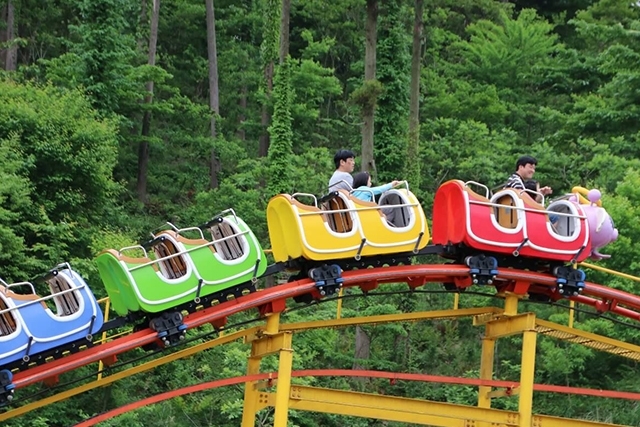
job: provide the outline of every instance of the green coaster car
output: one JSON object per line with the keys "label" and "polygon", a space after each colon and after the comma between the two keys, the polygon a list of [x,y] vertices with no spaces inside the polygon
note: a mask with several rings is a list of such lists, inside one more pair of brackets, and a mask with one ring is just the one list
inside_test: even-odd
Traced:
{"label": "green coaster car", "polygon": [[[117,251],[112,249],[101,252],[96,259],[100,276],[110,297],[112,306],[119,315],[141,311],[149,313],[158,313],[190,303],[199,304],[208,297],[214,296],[218,299],[255,290],[255,280],[266,271],[267,261],[261,246],[248,226],[229,208],[202,226],[179,229],[171,224],[172,229],[158,232],[151,241],[143,245],[127,247]],[[144,256],[127,256],[122,253],[134,251]]]}

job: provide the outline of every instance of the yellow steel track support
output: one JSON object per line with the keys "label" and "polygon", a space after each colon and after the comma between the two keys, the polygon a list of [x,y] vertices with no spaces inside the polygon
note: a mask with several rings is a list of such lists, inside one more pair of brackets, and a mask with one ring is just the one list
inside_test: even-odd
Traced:
{"label": "yellow steel track support", "polygon": [[583,262],[578,265],[599,271],[614,275],[623,278],[638,282],[640,282],[640,277],[631,275],[613,270],[607,268],[592,264]]}
{"label": "yellow steel track support", "polygon": [[571,300],[569,304],[569,317],[568,326],[569,328],[573,328],[574,323],[575,311],[575,301]]}
{"label": "yellow steel track support", "polygon": [[537,333],[533,330],[527,330],[523,332],[523,340],[521,360],[521,371],[519,393],[519,404],[518,411],[520,415],[520,427],[527,427],[532,426],[532,407],[535,363]]}
{"label": "yellow steel track support", "polygon": [[535,331],[536,327],[536,318],[534,313],[525,313],[520,315],[509,317],[505,317],[491,321],[486,324],[485,334],[485,338],[496,339],[513,335],[519,334],[525,331]]}
{"label": "yellow steel track support", "polygon": [[[544,416],[535,416],[530,419],[529,424],[524,423],[519,413],[508,411],[467,406],[382,395],[300,386],[291,386],[289,408],[296,410],[336,414],[341,415],[422,425],[449,427],[475,427],[484,423],[492,426],[513,427],[621,427],[611,424]],[[276,406],[277,398],[275,393],[261,393],[259,409]]]}
{"label": "yellow steel track support", "polygon": [[[535,363],[537,333],[536,328],[536,317],[534,313],[523,313],[490,320],[486,323],[482,349],[481,374],[481,379],[491,379],[492,367],[487,366],[489,362],[493,365],[493,355],[495,340],[500,338],[518,334],[523,334],[523,339],[521,358],[521,368],[520,385],[518,390],[519,408],[519,427],[532,427],[532,407]],[[478,407],[490,407],[492,395],[490,387],[479,387]],[[507,300],[505,304],[505,313],[513,312]]]}
{"label": "yellow steel track support", "polygon": [[0,421],[4,421],[24,414],[47,405],[61,401],[90,390],[110,384],[130,376],[153,369],[164,364],[187,357],[207,349],[243,338],[244,336],[254,334],[258,328],[254,327],[249,329],[231,333],[204,343],[193,346],[128,369],[102,378],[100,381],[95,381],[57,394],[46,398],[8,411],[0,414]]}
{"label": "yellow steel track support", "polygon": [[[640,347],[537,319],[533,313],[517,314],[517,296],[511,295],[505,303],[505,311],[492,307],[336,319],[280,325],[280,314],[268,315],[265,327],[256,327],[226,335],[157,359],[34,403],[0,414],[0,421],[24,414],[32,410],[70,397],[91,389],[110,384],[118,380],[194,354],[209,348],[242,338],[252,346],[247,369],[249,375],[260,373],[260,363],[265,356],[279,354],[278,380],[275,393],[263,390],[274,385],[273,381],[248,382],[246,386],[242,427],[254,427],[257,411],[267,407],[275,407],[274,427],[286,427],[289,409],[305,410],[434,426],[477,427],[493,426],[514,427],[568,427],[615,426],[610,424],[532,415],[532,401],[537,333],[543,334],[634,359],[640,359]],[[480,374],[481,379],[492,379],[495,343],[498,338],[519,334],[523,335],[520,387],[508,394],[519,396],[518,413],[491,409],[491,399],[507,394],[487,386],[478,387],[478,407],[473,407],[395,397],[295,386],[291,386],[292,352],[292,332],[320,328],[464,317],[474,315],[474,325],[485,325]]]}
{"label": "yellow steel track support", "polygon": [[[275,397],[274,427],[286,427],[288,422],[289,398],[290,391],[293,355],[291,331],[280,332],[280,313],[273,313],[267,316],[266,328],[254,335],[246,337],[246,342],[252,342],[251,355],[248,360],[248,375],[257,374],[260,370],[260,364],[263,357],[273,354],[279,354],[278,375]],[[243,417],[241,427],[254,427],[256,414],[260,404],[264,404],[263,397],[264,393],[260,393],[258,388],[265,383],[248,382],[245,386]]]}
{"label": "yellow steel track support", "polygon": [[342,316],[342,311],[343,299],[344,289],[345,288],[341,287],[338,294],[337,308],[336,311],[336,319],[340,319]]}
{"label": "yellow steel track support", "polygon": [[[490,338],[483,338],[482,343],[480,378],[484,380],[493,380],[493,369],[495,349],[495,340]],[[478,392],[478,407],[485,408],[491,408],[491,395],[490,395],[492,388],[489,386],[480,386]]]}
{"label": "yellow steel track support", "polygon": [[536,319],[537,333],[547,336],[602,351],[617,355],[634,360],[640,361],[640,346],[633,344],[617,340],[578,329],[565,326],[539,319]]}
{"label": "yellow steel track support", "polygon": [[[257,406],[259,395],[256,382],[248,382],[245,384],[244,401],[244,406],[241,427],[253,427],[255,423],[255,418],[257,410]],[[248,360],[247,375],[251,375],[258,374],[260,370],[260,365],[261,359],[250,357]]]}
{"label": "yellow steel track support", "polygon": [[[104,320],[105,324],[109,319],[110,301],[110,299],[109,298],[106,298],[104,312]],[[99,382],[102,378],[102,373],[104,366],[104,364],[102,360],[99,361],[97,379]],[[107,339],[107,333],[106,331],[102,333],[101,343],[105,343]]]}
{"label": "yellow steel track support", "polygon": [[283,335],[286,337],[285,343],[286,347],[281,348],[279,359],[278,378],[276,397],[276,405],[274,417],[274,427],[287,427],[288,420],[289,400],[289,396],[291,385],[291,376],[293,356],[293,350],[291,344],[292,335],[290,332]]}
{"label": "yellow steel track support", "polygon": [[504,305],[504,314],[508,316],[512,316],[518,314],[518,304],[520,297],[515,294],[507,291],[504,295],[505,300]]}

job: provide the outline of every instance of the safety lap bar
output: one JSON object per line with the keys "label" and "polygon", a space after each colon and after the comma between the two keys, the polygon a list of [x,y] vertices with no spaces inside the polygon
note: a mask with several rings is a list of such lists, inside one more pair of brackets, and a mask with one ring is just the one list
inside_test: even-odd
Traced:
{"label": "safety lap bar", "polygon": [[489,189],[486,185],[479,183],[475,181],[466,181],[464,184],[465,187],[468,187],[470,183],[471,184],[475,185],[484,189],[485,191],[485,196],[488,200],[490,198],[490,194],[491,194]]}
{"label": "safety lap bar", "polygon": [[[297,197],[308,197],[312,199],[313,199],[315,208],[316,207],[318,207],[318,201],[315,195],[308,193],[294,193],[291,197],[296,200],[298,200]],[[328,195],[327,196],[323,196],[323,197],[327,197]],[[323,199],[320,200],[323,201]]]}

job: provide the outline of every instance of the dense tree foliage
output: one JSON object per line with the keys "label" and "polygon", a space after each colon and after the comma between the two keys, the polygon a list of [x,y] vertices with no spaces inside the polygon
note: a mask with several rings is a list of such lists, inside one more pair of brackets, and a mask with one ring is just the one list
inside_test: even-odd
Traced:
{"label": "dense tree foliage", "polygon": [[[375,77],[365,82],[365,30],[368,0],[291,0],[288,57],[279,62],[281,0],[219,0],[214,3],[220,105],[212,138],[205,1],[197,0],[162,0],[155,65],[148,65],[151,2],[146,0],[65,0],[54,2],[0,0],[0,65],[7,67],[7,52],[17,50],[17,70],[0,71],[0,278],[9,281],[24,280],[62,261],[73,261],[99,297],[105,295],[92,260],[100,249],[131,245],[168,220],[182,227],[199,223],[230,207],[249,224],[265,247],[269,246],[264,212],[270,196],[280,191],[322,194],[333,167],[332,156],[337,148],[360,149],[366,108],[374,110],[374,152],[378,180],[402,179],[404,171],[421,176],[409,182],[429,215],[434,192],[444,181],[455,178],[499,186],[512,171],[517,156],[530,153],[539,159],[537,177],[560,195],[575,185],[601,188],[606,206],[620,231],[620,239],[605,250],[614,256],[602,265],[640,276],[640,172],[640,5],[628,0],[499,1],[495,0],[436,0],[423,3],[421,45],[413,46],[414,6],[423,2],[400,0],[378,1]],[[361,368],[478,377],[481,332],[467,320],[443,320],[338,330],[308,331],[295,336],[295,368]],[[154,370],[152,377],[133,377],[5,423],[7,427],[69,426],[88,416],[153,394],[204,381],[244,375],[248,346],[235,343]],[[535,382],[638,392],[633,363],[621,358],[548,338],[539,338]],[[238,426],[242,409],[242,388],[231,387],[176,399],[111,420],[104,426]],[[535,412],[635,425],[640,424],[638,408],[629,402],[536,393]],[[474,405],[478,396],[472,387],[331,378],[304,378],[304,384],[369,391]],[[399,294],[362,298],[355,290],[345,297],[344,316],[449,308],[453,300],[435,283],[414,294],[404,294],[405,286],[391,287]],[[617,323],[578,307],[578,328],[640,344],[639,325]],[[495,378],[518,380],[520,342],[518,337],[499,341]],[[379,426],[373,421],[298,412],[291,415],[291,426]],[[286,321],[329,318],[336,314],[334,302],[289,311]],[[140,143],[147,143],[149,157],[145,198],[135,193]],[[566,306],[527,304],[522,307],[561,324],[568,321]],[[637,285],[628,280],[590,271],[589,280],[637,294]],[[460,299],[465,307],[501,303],[490,296],[466,294]],[[419,64],[417,107],[411,104],[412,47]],[[220,163],[217,188],[210,189],[211,152]],[[495,408],[516,409],[516,399],[495,399]],[[92,373],[88,367],[63,376],[69,381]],[[367,343],[367,354],[354,351],[355,339]],[[269,425],[274,414],[263,410],[260,425]],[[247,312],[229,320],[233,324],[256,316]],[[419,113],[412,135],[409,131],[410,112]],[[49,393],[42,385],[28,390]],[[152,95],[144,84],[154,81]],[[142,349],[125,358],[143,356]],[[276,365],[267,359],[264,370]],[[146,114],[148,129],[141,129]]]}
{"label": "dense tree foliage", "polygon": [[0,142],[3,154],[0,158],[3,174],[7,177],[1,181],[4,216],[3,227],[7,227],[3,266],[3,276],[15,280],[27,277],[71,257],[90,258],[92,254],[89,249],[91,240],[105,222],[117,226],[117,207],[110,202],[120,195],[121,187],[113,181],[112,175],[117,155],[117,131],[114,121],[101,119],[91,107],[88,98],[78,91],[69,91],[49,85],[40,87],[27,84],[21,85],[5,81],[0,83]]}

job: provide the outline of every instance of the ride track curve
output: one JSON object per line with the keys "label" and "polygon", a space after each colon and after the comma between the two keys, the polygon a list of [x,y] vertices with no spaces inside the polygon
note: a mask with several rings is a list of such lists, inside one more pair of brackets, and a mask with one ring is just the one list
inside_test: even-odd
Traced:
{"label": "ride track curve", "polygon": [[[419,265],[390,266],[348,271],[343,272],[343,287],[359,287],[365,292],[376,289],[380,284],[406,282],[412,290],[431,282],[455,283],[462,291],[471,284],[470,269],[466,265],[446,264],[423,264]],[[272,287],[189,314],[185,317],[184,322],[190,329],[209,323],[218,326],[224,326],[227,317],[240,312],[257,308],[261,314],[282,312],[285,308],[287,299],[309,294],[320,297],[314,282],[309,279],[304,279]],[[14,385],[19,389],[38,382],[56,380],[58,376],[64,373],[101,360],[107,360],[132,349],[157,341],[157,333],[149,329],[136,332],[41,365],[14,374]],[[594,307],[600,313],[609,312],[635,320],[640,320],[640,296],[586,281],[582,294],[567,299]],[[552,299],[560,299],[555,292],[557,278],[549,274],[506,268],[499,269],[494,284],[501,292],[508,292],[525,296],[528,290],[543,291]]]}
{"label": "ride track curve", "polygon": [[[520,384],[512,381],[489,380],[420,374],[401,373],[363,370],[358,371],[339,369],[294,370],[291,374],[292,377],[320,377],[335,376],[386,379],[393,383],[397,381],[423,381],[461,385],[502,387],[508,390],[515,390]],[[270,372],[222,379],[193,385],[162,393],[127,404],[95,416],[77,424],[73,427],[92,427],[99,423],[131,411],[177,397],[212,389],[255,381],[275,381],[278,377],[278,372]],[[534,391],[585,395],[595,397],[608,397],[640,401],[640,393],[622,392],[617,392],[540,384],[534,384]]]}

